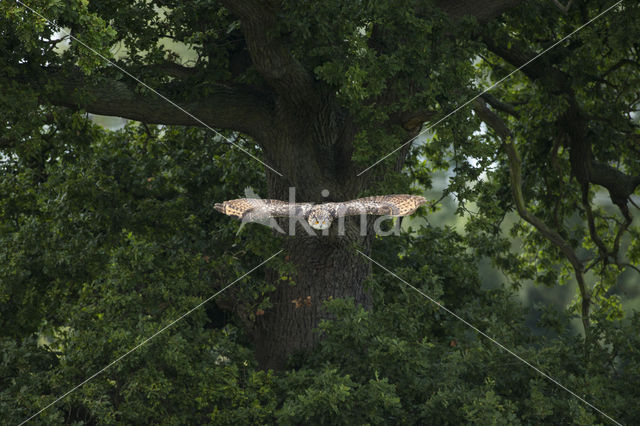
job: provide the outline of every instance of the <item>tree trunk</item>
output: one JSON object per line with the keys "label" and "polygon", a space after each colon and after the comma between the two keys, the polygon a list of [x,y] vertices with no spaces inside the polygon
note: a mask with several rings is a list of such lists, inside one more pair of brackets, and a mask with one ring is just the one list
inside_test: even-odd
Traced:
{"label": "tree trunk", "polygon": [[[370,267],[362,256],[352,248],[353,239],[346,237],[320,236],[316,237],[306,236],[289,237],[285,243],[287,259],[295,265],[294,285],[280,280],[278,276],[273,276],[277,286],[275,291],[269,296],[273,305],[257,322],[254,331],[256,357],[261,368],[283,369],[289,355],[312,349],[320,337],[319,333],[313,331],[318,325],[321,319],[329,317],[323,307],[325,300],[333,298],[351,298],[368,310],[372,304],[370,294],[363,288],[363,282],[370,272]],[[364,237],[365,244],[371,239]]]}
{"label": "tree trunk", "polygon": [[[293,285],[272,272],[276,290],[268,296],[273,306],[257,319],[253,332],[257,360],[262,368],[282,369],[290,355],[313,348],[320,336],[312,330],[327,316],[322,303],[331,298],[350,298],[367,309],[372,305],[371,297],[362,285],[370,270],[370,266],[354,247],[368,253],[371,237],[361,235],[359,219],[345,220],[343,235],[338,235],[339,226],[334,222],[327,236],[318,231],[316,236],[311,236],[299,225],[294,236],[283,236],[286,260],[294,264]],[[358,186],[346,177],[352,174],[348,169],[351,143],[355,130],[346,114],[327,99],[302,110],[283,103],[277,106],[276,118],[269,135],[270,143],[264,143],[266,159],[284,174],[283,178],[267,170],[269,197],[288,201],[290,188],[295,188],[296,202],[312,202],[345,201],[358,195]],[[284,220],[281,227],[288,232],[288,221]]]}

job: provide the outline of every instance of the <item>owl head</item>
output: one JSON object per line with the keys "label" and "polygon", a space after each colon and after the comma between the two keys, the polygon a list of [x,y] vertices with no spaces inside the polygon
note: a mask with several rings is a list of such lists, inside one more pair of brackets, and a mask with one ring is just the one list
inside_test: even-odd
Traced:
{"label": "owl head", "polygon": [[326,209],[313,209],[309,214],[307,220],[311,227],[315,229],[320,230],[328,229],[331,225],[333,218],[331,212]]}

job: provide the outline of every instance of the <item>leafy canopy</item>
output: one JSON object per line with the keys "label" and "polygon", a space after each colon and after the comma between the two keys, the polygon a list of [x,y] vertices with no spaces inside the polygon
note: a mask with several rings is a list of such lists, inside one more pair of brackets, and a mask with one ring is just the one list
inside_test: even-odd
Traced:
{"label": "leafy canopy", "polygon": [[[212,213],[213,202],[236,197],[248,186],[265,194],[265,175],[252,160],[201,129],[131,123],[116,132],[97,127],[83,112],[55,105],[50,95],[80,73],[87,88],[105,77],[124,79],[91,52],[74,42],[64,49],[52,26],[12,2],[0,2],[0,106],[3,112],[0,189],[0,408],[7,422],[19,423],[276,251],[280,241],[256,224],[238,232],[238,225]],[[374,241],[375,259],[620,421],[631,424],[637,417],[640,315],[622,306],[621,271],[640,263],[638,228],[627,222],[614,185],[588,176],[586,193],[574,154],[580,152],[571,123],[582,123],[593,174],[600,170],[617,182],[640,174],[637,113],[639,6],[627,2],[492,91],[491,111],[509,128],[509,139],[469,106],[438,126],[432,140],[414,145],[401,173],[386,176],[380,187],[395,191],[413,183],[429,188],[433,172],[454,167],[446,194],[454,194],[467,221],[462,235],[449,228],[427,227]],[[46,411],[37,420],[44,423],[305,423],[437,424],[600,423],[602,417],[376,267],[368,281],[376,307],[366,312],[345,299],[326,304],[336,319],[320,324],[325,338],[311,355],[292,358],[288,372],[259,371],[243,321],[224,308],[240,299],[255,316],[268,307],[273,284],[261,269]],[[450,111],[521,64],[518,59],[546,48],[609,5],[600,1],[583,2],[563,14],[546,1],[533,1],[484,26],[470,20],[454,26],[435,6],[411,13],[424,2],[283,2],[278,27],[292,53],[360,123],[352,159],[364,167],[405,140],[406,129],[383,125],[390,116],[410,110]],[[29,4],[103,54],[116,59],[131,72],[177,101],[206,100],[218,93],[220,83],[265,84],[256,68],[234,62],[242,43],[238,20],[215,2],[40,1]],[[554,288],[579,276],[564,251],[531,222],[516,221],[508,237],[500,226],[518,208],[512,194],[513,174],[520,174],[524,209],[551,228],[583,264],[586,285],[566,312],[549,308],[526,312],[509,286],[484,290],[476,270],[478,256],[488,256],[516,288],[528,279]],[[571,325],[587,298],[590,339],[585,340]],[[194,62],[189,67],[175,66],[181,58],[167,36],[189,47]],[[285,286],[292,274],[282,259],[269,264]],[[236,140],[256,156],[262,153],[250,137]],[[378,95],[389,92],[396,98],[380,107]],[[518,164],[503,148],[510,143],[521,160]],[[521,253],[510,250],[516,236],[524,243]],[[535,334],[527,326],[532,317],[537,319]]]}

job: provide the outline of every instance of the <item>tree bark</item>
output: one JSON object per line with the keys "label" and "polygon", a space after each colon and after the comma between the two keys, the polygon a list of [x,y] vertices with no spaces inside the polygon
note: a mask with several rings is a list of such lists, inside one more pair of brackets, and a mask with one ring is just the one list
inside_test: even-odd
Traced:
{"label": "tree bark", "polygon": [[222,4],[235,15],[240,18],[242,24],[241,28],[253,63],[270,87],[274,89],[278,95],[299,107],[306,107],[310,100],[312,103],[316,95],[313,76],[294,57],[281,41],[277,30],[278,26],[276,12],[276,7],[268,2],[255,0],[221,0]]}
{"label": "tree bark", "polygon": [[[368,253],[371,237],[360,235],[359,218],[345,221],[343,235],[338,235],[339,225],[335,222],[326,236],[317,231],[317,236],[311,236],[299,226],[295,230],[295,236],[285,236],[283,243],[288,261],[294,265],[293,285],[280,279],[274,271],[269,273],[277,289],[268,296],[273,306],[257,319],[253,332],[257,360],[262,368],[282,369],[291,355],[309,350],[314,346],[320,337],[314,330],[322,319],[329,317],[322,304],[330,298],[351,298],[366,309],[372,306],[371,297],[364,287],[363,282],[369,274],[370,267],[353,247]],[[267,171],[269,198],[288,200],[290,188],[294,188],[296,202],[337,202],[355,198],[361,189],[362,180],[350,179],[348,169],[345,165],[351,159],[348,150],[356,130],[348,116],[331,97],[324,97],[321,102],[310,104],[303,111],[281,98],[276,102],[276,110],[269,139],[261,142],[267,159],[283,172],[284,178]],[[288,220],[282,220],[282,228],[288,233]]]}
{"label": "tree bark", "polygon": [[368,253],[370,238],[330,237],[301,236],[287,239],[285,244],[288,260],[294,264],[297,272],[294,278],[295,286],[280,280],[278,276],[271,274],[277,285],[276,289],[270,296],[273,307],[257,320],[254,330],[254,341],[256,358],[261,368],[283,369],[290,355],[298,354],[302,355],[314,347],[321,335],[314,330],[322,319],[330,318],[322,304],[331,298],[353,298],[356,303],[368,310],[372,305],[371,296],[363,286],[364,281],[370,272],[370,267],[351,245],[355,242]]}
{"label": "tree bark", "polygon": [[[193,125],[202,126],[202,122],[212,127],[237,130],[254,137],[259,137],[270,124],[273,105],[272,99],[266,94],[247,86],[218,84],[214,93],[208,95],[206,100],[196,100],[177,104],[192,115],[181,111],[169,102],[155,94],[138,92],[129,80],[125,82],[108,78],[102,78],[91,82],[77,70],[66,72],[43,68],[48,86],[55,88],[41,93],[41,100],[59,106],[85,110],[94,114],[122,117],[151,124],[180,125]],[[39,83],[28,76],[29,70],[25,69],[25,74],[17,78],[24,84],[38,88]],[[158,93],[164,94],[168,92],[168,88],[158,87]],[[192,118],[197,117],[201,122]]]}

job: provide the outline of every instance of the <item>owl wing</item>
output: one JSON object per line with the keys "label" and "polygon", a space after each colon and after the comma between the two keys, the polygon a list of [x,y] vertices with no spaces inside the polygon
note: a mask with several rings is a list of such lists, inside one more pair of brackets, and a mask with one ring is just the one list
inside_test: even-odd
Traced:
{"label": "owl wing", "polygon": [[426,203],[427,200],[421,196],[402,194],[395,194],[393,195],[375,196],[356,199],[339,204],[336,212],[338,216],[345,216],[366,214],[373,215],[406,216],[410,215],[416,211],[418,207]]}
{"label": "owl wing", "polygon": [[290,203],[280,200],[243,198],[239,199],[230,200],[215,204],[214,208],[221,213],[246,221],[259,221],[267,219],[271,217],[306,216],[313,204],[309,203]]}

